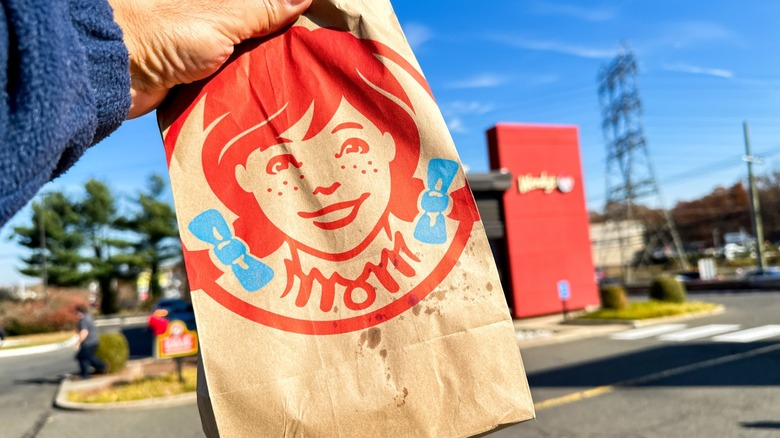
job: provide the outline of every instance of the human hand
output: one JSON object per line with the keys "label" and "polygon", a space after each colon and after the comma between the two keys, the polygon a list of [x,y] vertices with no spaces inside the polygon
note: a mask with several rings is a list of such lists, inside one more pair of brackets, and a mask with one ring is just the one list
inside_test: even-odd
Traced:
{"label": "human hand", "polygon": [[312,0],[108,0],[114,10],[114,18],[124,32],[124,41],[130,55],[131,94],[132,100],[128,119],[138,117],[156,109],[173,86],[193,82],[207,77],[214,73],[226,62],[233,52],[235,45],[246,39],[268,35],[293,21],[308,8]]}

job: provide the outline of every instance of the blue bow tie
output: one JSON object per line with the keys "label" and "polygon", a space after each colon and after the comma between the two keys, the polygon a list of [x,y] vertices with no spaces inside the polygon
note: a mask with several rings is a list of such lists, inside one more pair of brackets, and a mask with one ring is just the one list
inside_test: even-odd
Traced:
{"label": "blue bow tie", "polygon": [[459,167],[457,161],[436,158],[429,160],[427,178],[427,190],[423,195],[420,203],[423,214],[416,224],[414,235],[417,240],[430,244],[441,244],[447,241],[446,220],[443,213],[448,207],[451,200],[448,192]]}
{"label": "blue bow tie", "polygon": [[274,275],[273,270],[261,261],[248,253],[245,243],[233,237],[229,226],[220,212],[214,209],[209,209],[195,217],[188,226],[189,231],[203,242],[213,245],[212,252],[223,265],[230,266],[233,273],[239,281],[243,288],[250,292],[254,292],[260,289],[270,282]]}

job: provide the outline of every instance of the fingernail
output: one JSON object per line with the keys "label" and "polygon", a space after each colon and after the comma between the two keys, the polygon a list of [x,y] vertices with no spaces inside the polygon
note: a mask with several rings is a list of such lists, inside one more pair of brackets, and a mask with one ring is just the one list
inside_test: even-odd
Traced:
{"label": "fingernail", "polygon": [[287,0],[288,5],[293,7],[297,7],[302,5],[303,4],[307,4],[311,3],[311,0]]}

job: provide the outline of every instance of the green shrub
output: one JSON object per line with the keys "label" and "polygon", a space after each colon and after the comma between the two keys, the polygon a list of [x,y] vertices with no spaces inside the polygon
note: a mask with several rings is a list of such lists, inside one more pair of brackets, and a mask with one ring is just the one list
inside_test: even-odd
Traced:
{"label": "green shrub", "polygon": [[123,370],[129,357],[129,348],[128,343],[124,335],[120,333],[105,333],[100,335],[97,349],[95,355],[106,364],[108,373],[117,373]]}
{"label": "green shrub", "polygon": [[686,301],[686,290],[684,285],[673,277],[666,275],[660,275],[662,276],[655,277],[650,286],[649,295],[650,299],[667,302],[682,303]]}
{"label": "green shrub", "polygon": [[628,307],[628,301],[625,289],[622,286],[613,284],[601,286],[599,292],[601,304],[601,307],[605,309],[622,309]]}

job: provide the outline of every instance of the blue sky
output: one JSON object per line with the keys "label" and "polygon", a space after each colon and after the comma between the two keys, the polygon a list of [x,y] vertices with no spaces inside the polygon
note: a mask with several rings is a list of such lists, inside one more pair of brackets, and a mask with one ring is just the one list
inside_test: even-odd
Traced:
{"label": "blue sky", "polygon": [[[730,185],[746,177],[742,121],[749,121],[753,153],[766,159],[756,170],[761,173],[778,168],[780,153],[780,38],[780,2],[757,0],[742,2],[715,0],[701,2],[617,0],[607,1],[498,0],[488,3],[460,0],[446,1],[394,0],[393,5],[445,117],[463,162],[474,172],[488,171],[485,131],[499,121],[575,125],[579,128],[588,209],[599,210],[604,206],[605,156],[597,94],[598,69],[615,56],[622,40],[636,53],[640,69],[638,84],[644,110],[643,123],[650,156],[666,205],[698,197],[721,185]],[[90,177],[107,182],[116,192],[129,197],[141,189],[150,173],[166,173],[164,153],[153,114],[127,123],[90,152],[64,176],[43,188],[77,194]],[[17,260],[22,251],[8,241],[12,225],[29,222],[29,209],[25,209],[0,231],[0,284],[16,283],[21,279],[16,272]]]}

